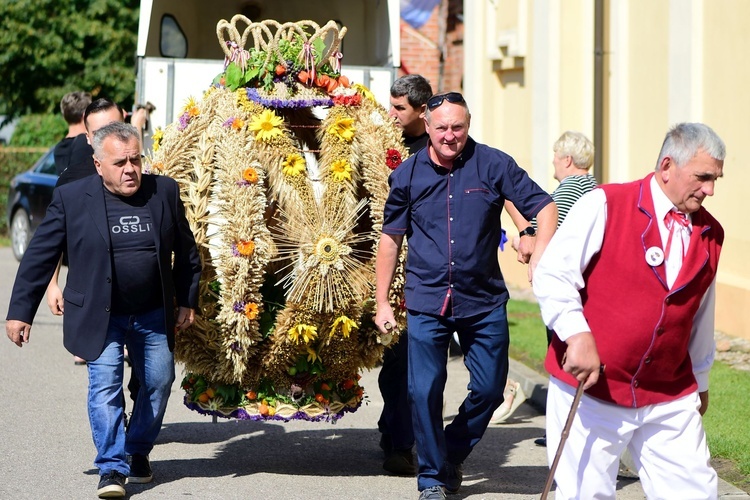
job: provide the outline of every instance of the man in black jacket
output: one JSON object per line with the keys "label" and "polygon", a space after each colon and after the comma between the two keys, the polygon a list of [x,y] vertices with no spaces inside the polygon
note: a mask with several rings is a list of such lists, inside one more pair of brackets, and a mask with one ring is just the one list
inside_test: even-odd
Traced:
{"label": "man in black jacket", "polygon": [[[94,462],[100,473],[98,495],[102,498],[124,497],[124,482],[145,483],[153,479],[148,457],[160,429],[175,374],[173,353],[175,333],[192,325],[197,304],[201,266],[195,242],[185,215],[177,183],[168,177],[141,174],[141,148],[138,131],[129,124],[113,122],[97,130],[93,137],[94,161],[98,174],[56,188],[46,215],[34,236],[18,270],[7,315],[6,335],[20,347],[29,340],[31,324],[63,251],[68,255],[69,269],[65,288],[64,345],[72,353],[88,360],[89,385],[88,410],[97,455]],[[127,435],[124,428],[123,371],[123,347],[127,343],[135,372],[142,383]]]}

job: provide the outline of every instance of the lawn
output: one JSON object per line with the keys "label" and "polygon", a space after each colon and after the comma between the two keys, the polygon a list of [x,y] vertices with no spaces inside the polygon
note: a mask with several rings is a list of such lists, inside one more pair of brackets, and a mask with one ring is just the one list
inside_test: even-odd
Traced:
{"label": "lawn", "polygon": [[[709,409],[704,419],[708,442],[716,467],[723,479],[746,491],[750,491],[750,433],[747,426],[750,421],[750,372],[737,370],[717,361],[714,365],[710,377],[710,398]],[[511,337],[510,356],[543,373],[543,361],[546,351],[546,339],[544,326],[541,320],[537,304],[518,300],[511,300],[508,305],[508,313]]]}

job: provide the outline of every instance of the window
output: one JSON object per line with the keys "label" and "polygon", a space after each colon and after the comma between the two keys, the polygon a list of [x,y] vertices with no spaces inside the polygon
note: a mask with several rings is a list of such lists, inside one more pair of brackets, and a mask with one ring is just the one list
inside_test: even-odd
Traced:
{"label": "window", "polygon": [[36,168],[36,172],[42,174],[57,175],[54,158],[54,153],[53,155],[54,148],[44,154],[45,155],[42,160]]}
{"label": "window", "polygon": [[166,14],[162,17],[160,31],[160,52],[163,57],[182,58],[187,57],[187,39],[177,20],[170,14]]}

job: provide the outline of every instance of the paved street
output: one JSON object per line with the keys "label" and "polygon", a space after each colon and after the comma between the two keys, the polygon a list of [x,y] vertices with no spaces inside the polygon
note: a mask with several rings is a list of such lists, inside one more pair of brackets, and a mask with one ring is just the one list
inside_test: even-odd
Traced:
{"label": "paved street", "polygon": [[[324,423],[259,423],[221,420],[213,424],[212,419],[186,409],[181,403],[180,366],[163,429],[151,457],[155,478],[150,485],[128,485],[128,498],[149,499],[199,498],[204,499],[417,499],[416,479],[387,476],[381,468],[382,456],[376,424],[382,405],[377,386],[377,369],[362,375],[370,403],[333,425]],[[0,349],[0,500],[96,498],[97,472],[92,466],[95,453],[90,434],[85,404],[87,386],[86,367],[74,366],[72,357],[62,346],[62,319],[51,315],[43,303],[32,329],[31,342],[20,349],[2,337]],[[460,494],[448,498],[463,499],[538,499],[547,475],[545,450],[532,442],[544,433],[544,417],[527,403],[519,408],[509,424],[491,428],[465,464],[465,479]],[[452,358],[446,396],[448,413],[455,410],[466,392],[467,374],[459,358]],[[0,248],[0,311],[4,320],[17,265],[9,248]],[[543,378],[514,363],[512,374],[523,382],[526,392],[543,399]],[[637,481],[621,481],[617,499],[641,499],[645,498]],[[740,498],[723,482],[724,498]]]}

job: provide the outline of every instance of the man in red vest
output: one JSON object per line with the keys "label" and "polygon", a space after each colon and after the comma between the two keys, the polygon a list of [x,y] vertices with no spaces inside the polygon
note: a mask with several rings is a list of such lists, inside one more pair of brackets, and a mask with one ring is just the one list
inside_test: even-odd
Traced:
{"label": "man in red vest", "polygon": [[708,374],[714,358],[714,312],[716,271],[724,235],[722,227],[702,206],[703,199],[713,195],[716,180],[722,176],[725,144],[711,128],[699,123],[680,123],[667,133],[653,174],[632,183],[605,185],[583,196],[572,208],[541,259],[534,276],[533,285],[546,325],[556,332],[544,363],[551,376],[547,402],[548,459],[553,460],[578,384],[586,388],[555,474],[557,500],[579,498],[614,498],[619,458],[626,448],[631,452],[647,498],[717,498],[717,475],[712,468],[701,417],[708,408]]}

